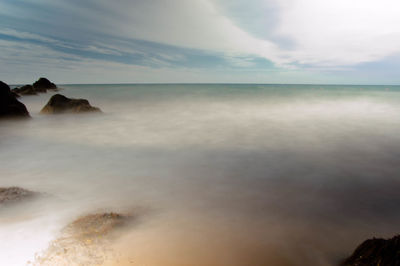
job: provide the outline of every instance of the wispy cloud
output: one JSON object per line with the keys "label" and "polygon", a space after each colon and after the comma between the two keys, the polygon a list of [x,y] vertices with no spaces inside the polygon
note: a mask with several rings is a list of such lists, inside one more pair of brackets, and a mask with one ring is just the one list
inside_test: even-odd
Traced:
{"label": "wispy cloud", "polygon": [[[390,57],[400,52],[400,18],[397,14],[400,4],[394,0],[383,0],[378,3],[374,0],[334,1],[308,0],[256,0],[252,1],[202,0],[185,1],[181,0],[153,0],[149,1],[127,0],[108,1],[104,0],[35,0],[5,0],[0,3],[0,40],[14,42],[15,47],[24,44],[38,47],[34,51],[38,53],[38,62],[52,56],[56,61],[60,58],[70,58],[79,62],[98,60],[111,63],[159,69],[165,68],[198,70],[202,72],[208,69],[210,78],[213,71],[224,71],[228,73],[241,69],[247,73],[253,71],[259,75],[264,72],[263,81],[268,82],[279,76],[275,72],[289,73],[300,82],[310,81],[310,75],[318,74],[321,78],[332,73],[332,77],[346,71],[359,72],[361,78],[364,64],[376,63],[381,66]],[[15,54],[11,48],[5,50],[3,42],[2,54],[10,60],[14,59],[13,66],[25,60]],[[58,61],[58,67],[62,68],[63,61]]]}

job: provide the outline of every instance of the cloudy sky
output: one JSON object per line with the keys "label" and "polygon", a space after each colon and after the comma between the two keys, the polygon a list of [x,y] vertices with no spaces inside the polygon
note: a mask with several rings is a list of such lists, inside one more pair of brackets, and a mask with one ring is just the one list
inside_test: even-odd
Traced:
{"label": "cloudy sky", "polygon": [[400,84],[400,2],[396,0],[112,0],[0,0],[0,78],[10,84],[31,83],[40,76],[45,76],[57,83],[106,83],[164,82],[293,83],[390,84]]}

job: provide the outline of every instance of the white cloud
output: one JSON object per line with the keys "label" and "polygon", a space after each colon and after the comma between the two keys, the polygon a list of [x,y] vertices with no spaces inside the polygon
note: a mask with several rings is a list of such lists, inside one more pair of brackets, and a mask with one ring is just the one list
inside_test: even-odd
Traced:
{"label": "white cloud", "polygon": [[167,2],[162,0],[153,0],[140,2],[124,1],[120,1],[120,5],[106,1],[101,1],[101,5],[107,10],[111,10],[111,14],[118,14],[117,18],[112,19],[108,19],[104,26],[107,31],[111,34],[119,34],[120,36],[146,40],[167,44],[183,47],[221,52],[232,55],[239,54],[256,55],[271,59],[275,61],[280,61],[278,46],[272,42],[255,38],[237,26],[228,18],[217,11],[211,1],[207,0],[194,0],[190,1],[172,0]]}
{"label": "white cloud", "polygon": [[[78,49],[110,55],[116,55],[138,53],[146,57],[146,43],[137,52],[135,47],[129,44],[129,39],[144,40],[181,47],[197,49],[225,54],[225,59],[233,65],[252,68],[253,63],[245,58],[256,56],[268,59],[279,65],[292,70],[297,63],[308,65],[307,69],[314,71],[319,68],[325,71],[343,69],[360,63],[378,61],[400,52],[400,17],[397,13],[400,8],[400,3],[395,0],[302,0],[265,0],[249,1],[237,7],[243,8],[248,6],[243,19],[248,20],[251,12],[256,12],[255,16],[272,16],[276,21],[265,19],[254,19],[247,28],[234,17],[242,12],[226,14],[217,5],[225,2],[216,0],[150,0],[146,1],[132,0],[87,0],[81,1],[51,0],[20,0],[36,6],[34,13],[24,9],[19,13],[17,8],[10,3],[6,5],[0,3],[0,7],[8,7],[2,10],[13,10],[13,17],[30,21],[39,21],[38,25],[51,24],[49,28],[30,28],[25,31],[0,30],[4,34],[46,42],[52,42],[59,46],[74,46],[74,41],[84,39]],[[179,52],[170,55],[160,47],[153,51],[160,54],[160,59],[149,58],[161,67],[168,67],[161,59],[175,58],[179,61]],[[263,25],[257,25],[257,36],[252,35],[248,27],[252,27],[255,21],[259,23],[272,23],[264,26],[268,34],[262,34]],[[293,44],[289,47],[279,42],[284,39],[291,40]],[[38,14],[44,6],[53,12]],[[256,8],[261,6],[268,6],[264,14]],[[47,54],[44,48],[36,51]],[[58,39],[64,39],[68,42],[59,42]],[[110,67],[117,65],[105,64]],[[3,52],[8,52],[2,47]]]}
{"label": "white cloud", "polygon": [[[232,70],[228,71],[223,69],[210,71],[208,69],[180,68],[172,68],[161,62],[160,67],[156,68],[126,64],[98,59],[83,59],[79,56],[76,56],[61,52],[50,50],[46,47],[42,45],[12,41],[0,40],[0,49],[2,52],[0,55],[0,71],[1,75],[0,79],[9,84],[33,83],[38,77],[45,76],[57,84],[68,83],[130,83],[134,82],[141,83],[169,83],[190,82],[228,83],[235,82],[260,83],[267,82],[278,83],[282,80],[293,83],[300,77],[304,77],[304,73],[297,71],[282,71],[278,72],[274,71],[267,72],[263,71],[254,71]],[[322,82],[313,75],[309,78],[314,78],[316,82]]]}
{"label": "white cloud", "polygon": [[[103,16],[102,27],[107,33],[131,38],[146,40],[183,47],[222,52],[228,56],[247,55],[254,55],[266,58],[282,66],[288,66],[293,63],[307,64],[317,66],[331,67],[349,65],[378,60],[400,51],[400,17],[397,12],[400,8],[400,3],[396,0],[334,0],[265,0],[269,6],[276,5],[277,18],[276,27],[271,29],[270,25],[265,25],[266,30],[273,31],[273,35],[281,36],[293,41],[293,48],[289,49],[271,41],[255,37],[234,23],[234,19],[224,14],[214,5],[213,0],[194,0],[190,1],[172,0],[167,2],[162,0],[140,1],[119,0],[118,3],[103,0],[96,1],[96,5],[101,6],[100,10],[109,10],[110,16]],[[253,3],[248,2],[249,6]]]}
{"label": "white cloud", "polygon": [[337,0],[333,1],[327,0],[280,0],[276,3],[280,5],[280,26],[276,29],[279,34],[286,36],[295,41],[297,47],[292,51],[284,51],[293,60],[306,64],[312,64],[329,66],[358,64],[357,63],[379,60],[400,51],[400,17],[398,12],[400,8],[400,2],[396,0]]}

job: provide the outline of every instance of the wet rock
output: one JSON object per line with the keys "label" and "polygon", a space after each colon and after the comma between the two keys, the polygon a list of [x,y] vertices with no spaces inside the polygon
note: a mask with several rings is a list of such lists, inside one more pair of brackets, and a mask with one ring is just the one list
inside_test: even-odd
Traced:
{"label": "wet rock", "polygon": [[400,266],[400,237],[399,235],[389,239],[375,238],[364,241],[361,245],[360,244],[350,257],[345,260],[341,265],[344,266],[373,266],[377,265],[382,266]]}
{"label": "wet rock", "polygon": [[20,98],[21,96],[18,94],[12,91],[11,90],[11,95],[16,98]]}
{"label": "wet rock", "polygon": [[36,95],[39,93],[45,93],[49,90],[54,90],[54,91],[58,90],[58,87],[47,79],[45,78],[40,78],[40,79],[36,81],[33,85],[26,85],[16,88],[15,88],[11,91],[19,95]]}
{"label": "wet rock", "polygon": [[109,260],[114,260],[116,256],[111,248],[111,241],[117,236],[118,230],[129,223],[134,217],[111,212],[109,213],[104,213],[92,214],[81,217],[71,223],[64,228],[60,237],[50,243],[49,248],[41,255],[37,256],[33,265],[100,265]]}
{"label": "wet rock", "polygon": [[57,90],[57,86],[53,83],[51,82],[46,78],[41,77],[40,79],[33,83],[33,88],[34,88],[36,92],[45,92],[48,90]]}
{"label": "wet rock", "polygon": [[35,89],[32,85],[24,85],[24,86],[12,89],[12,93],[13,92],[19,95],[37,95],[37,91]]}
{"label": "wet rock", "polygon": [[0,204],[4,204],[8,203],[21,201],[32,197],[36,195],[36,193],[19,187],[9,187],[5,188],[0,188]]}
{"label": "wet rock", "polygon": [[99,108],[91,106],[88,101],[89,100],[83,99],[76,99],[68,98],[63,95],[59,94],[55,94],[50,98],[49,102],[45,105],[41,111],[42,114],[52,114],[69,113],[73,113],[96,112],[102,112]]}
{"label": "wet rock", "polygon": [[125,223],[128,217],[117,213],[109,212],[111,213],[92,214],[81,217],[70,224],[66,227],[66,231],[72,236],[77,239],[85,240],[103,237],[122,225]]}
{"label": "wet rock", "polygon": [[5,83],[1,81],[0,82],[0,118],[19,117],[29,117],[29,113],[26,108],[24,104],[20,102],[16,99],[16,95],[12,92],[11,91],[9,86]]}

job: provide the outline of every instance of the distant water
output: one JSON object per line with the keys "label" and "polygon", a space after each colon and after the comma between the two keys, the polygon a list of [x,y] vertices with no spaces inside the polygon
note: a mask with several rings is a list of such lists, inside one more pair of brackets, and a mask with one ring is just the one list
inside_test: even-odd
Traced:
{"label": "distant water", "polygon": [[62,85],[61,93],[69,97],[84,98],[102,109],[104,114],[44,116],[38,114],[52,94],[21,97],[34,119],[23,122],[0,121],[0,186],[19,186],[49,195],[35,202],[0,209],[0,265],[22,265],[41,252],[67,223],[85,213],[106,210],[125,212],[139,210],[142,219],[114,246],[123,258],[119,265],[219,265],[334,265],[349,254],[363,240],[374,236],[388,237],[399,233],[400,209],[400,86],[259,85]]}

